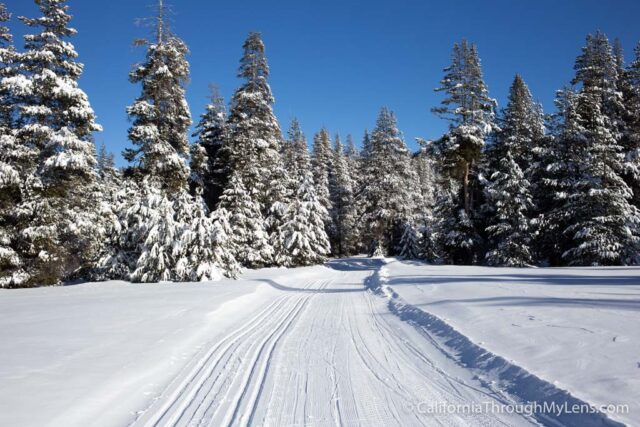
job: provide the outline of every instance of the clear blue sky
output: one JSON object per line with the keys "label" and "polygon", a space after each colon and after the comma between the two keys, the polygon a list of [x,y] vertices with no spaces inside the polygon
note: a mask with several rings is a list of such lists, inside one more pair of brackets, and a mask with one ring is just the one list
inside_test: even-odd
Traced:
{"label": "clear blue sky", "polygon": [[[172,28],[191,48],[192,78],[188,88],[188,97],[195,121],[205,106],[208,82],[216,82],[227,100],[239,84],[236,73],[244,39],[249,31],[262,31],[271,68],[271,84],[276,100],[275,110],[285,132],[292,117],[297,116],[309,139],[323,125],[333,132],[352,133],[358,143],[365,128],[372,128],[379,108],[385,104],[395,111],[406,141],[415,148],[414,137],[435,138],[446,129],[447,124],[430,113],[430,108],[438,104],[440,96],[433,92],[442,76],[442,68],[448,64],[452,44],[464,37],[478,44],[486,80],[492,96],[503,106],[514,73],[521,73],[537,99],[550,111],[555,91],[572,79],[574,61],[588,33],[600,29],[612,39],[621,38],[628,60],[640,36],[640,0],[562,0],[517,1],[513,0],[461,0],[451,1],[407,0],[379,1],[325,0],[321,1],[273,0],[214,1],[210,0],[166,0],[172,3]],[[143,58],[143,49],[131,46],[134,39],[148,35],[150,29],[136,25],[136,20],[153,14],[153,0],[69,0],[74,25],[80,32],[72,40],[86,66],[81,82],[105,130],[95,136],[98,144],[104,142],[117,156],[128,145],[126,108],[139,93],[139,88],[129,83],[127,74],[133,64]],[[32,0],[4,0],[14,15],[34,16],[38,10]],[[14,21],[10,24],[20,48],[23,24]]]}

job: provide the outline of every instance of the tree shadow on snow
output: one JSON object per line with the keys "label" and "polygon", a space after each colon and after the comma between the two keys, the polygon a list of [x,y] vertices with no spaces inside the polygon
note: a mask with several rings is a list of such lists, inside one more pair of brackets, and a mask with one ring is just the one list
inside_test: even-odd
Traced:
{"label": "tree shadow on snow", "polygon": [[325,266],[334,270],[341,271],[360,271],[375,270],[384,265],[384,261],[379,258],[344,258],[340,259],[331,260],[325,263]]}
{"label": "tree shadow on snow", "polygon": [[527,307],[540,306],[561,307],[600,308],[616,310],[635,311],[640,311],[640,300],[606,299],[570,298],[544,297],[520,297],[495,297],[481,298],[455,299],[435,301],[431,303],[418,305],[419,306],[428,306],[454,304],[460,303],[469,304],[477,304],[493,306],[520,306]]}
{"label": "tree shadow on snow", "polygon": [[360,293],[365,291],[366,289],[363,285],[363,287],[354,288],[354,287],[342,289],[338,288],[326,288],[322,289],[314,288],[297,288],[283,285],[270,279],[257,279],[254,281],[266,283],[276,289],[287,292],[304,293],[323,294],[346,293]]}
{"label": "tree shadow on snow", "polygon": [[436,284],[477,283],[489,283],[493,282],[508,283],[521,283],[553,285],[616,286],[636,286],[640,289],[640,276],[601,276],[561,275],[555,275],[540,275],[536,276],[528,275],[484,275],[462,276],[394,276],[390,278],[388,283],[391,285],[413,285]]}

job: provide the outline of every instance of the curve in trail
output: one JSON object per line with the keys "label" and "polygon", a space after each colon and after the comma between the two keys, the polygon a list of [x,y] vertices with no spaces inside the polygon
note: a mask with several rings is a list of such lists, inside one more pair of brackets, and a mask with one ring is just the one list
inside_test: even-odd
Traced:
{"label": "curve in trail", "polygon": [[[315,270],[288,270],[284,285],[271,280],[274,296],[273,300],[244,324],[223,338],[210,344],[166,389],[158,399],[134,424],[142,426],[401,426],[464,426],[531,425],[530,421],[519,416],[463,415],[422,415],[411,408],[419,402],[442,402],[458,404],[501,399],[455,366],[453,361],[438,357],[439,351],[413,328],[391,314],[382,299],[366,290],[365,281],[381,266],[358,258],[353,269],[349,270],[350,260],[343,260]],[[292,287],[298,273],[303,287]]]}
{"label": "curve in trail", "polygon": [[[174,413],[182,413],[184,408],[174,408],[182,402],[191,402],[195,394],[201,390],[206,379],[210,377],[213,371],[220,361],[221,356],[234,344],[248,334],[253,332],[265,319],[282,305],[285,299],[283,297],[275,300],[264,309],[250,322],[228,335],[211,347],[204,357],[197,361],[194,368],[189,373],[181,373],[175,378],[183,380],[176,386],[171,383],[160,398],[162,405],[158,408],[151,407],[146,411],[153,414],[149,419],[144,421],[145,426],[156,426],[164,418]],[[144,420],[136,420],[136,425]]]}
{"label": "curve in trail", "polygon": [[[314,294],[300,294],[294,295],[287,293],[279,295],[248,322],[218,341],[212,344],[207,352],[189,364],[190,368],[183,370],[156,400],[133,424],[148,427],[154,426],[209,425],[230,425],[234,423],[256,373],[266,376],[268,362],[279,339],[293,322],[308,300]],[[302,289],[316,287],[320,289],[325,286],[323,281],[313,281],[306,284]],[[222,409],[235,408],[232,412],[226,411],[224,421],[219,420]],[[257,400],[259,392],[249,397]],[[240,393],[230,398],[233,392]]]}
{"label": "curve in trail", "polygon": [[517,415],[485,414],[422,414],[414,409],[417,404],[430,402],[459,405],[489,401],[505,403],[501,397],[486,389],[467,372],[446,358],[412,327],[401,321],[389,312],[383,299],[369,292],[351,292],[347,285],[357,283],[360,288],[373,271],[364,269],[361,262],[355,271],[348,271],[346,264],[341,262],[340,269],[331,273],[332,282],[327,290],[340,288],[341,292],[321,292],[309,303],[295,324],[282,339],[273,356],[273,369],[263,385],[265,399],[260,399],[252,412],[251,425],[262,426],[435,426],[515,426],[536,425],[533,421]]}

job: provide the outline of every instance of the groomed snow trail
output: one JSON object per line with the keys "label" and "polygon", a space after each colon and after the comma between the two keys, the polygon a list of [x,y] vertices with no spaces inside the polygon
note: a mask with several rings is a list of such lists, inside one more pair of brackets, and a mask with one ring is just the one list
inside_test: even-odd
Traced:
{"label": "groomed snow trail", "polygon": [[481,426],[511,426],[532,425],[532,421],[521,416],[504,414],[428,414],[428,408],[447,404],[460,405],[491,402],[504,405],[507,399],[484,387],[465,370],[459,367],[410,326],[390,313],[383,299],[367,290],[365,282],[379,266],[380,260],[356,258],[331,262],[320,270],[292,270],[267,282],[274,288],[274,298],[229,334],[202,350],[140,416],[134,426]]}

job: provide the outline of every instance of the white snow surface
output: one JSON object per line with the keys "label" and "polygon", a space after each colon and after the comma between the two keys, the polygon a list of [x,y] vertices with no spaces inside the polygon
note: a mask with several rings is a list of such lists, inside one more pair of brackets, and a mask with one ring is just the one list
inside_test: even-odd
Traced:
{"label": "white snow surface", "polygon": [[420,263],[391,260],[383,268],[383,282],[405,302],[422,311],[436,316],[479,347],[492,353],[592,405],[628,405],[629,413],[610,414],[609,418],[632,425],[640,425],[640,279],[640,267],[544,268],[499,268],[468,266],[432,266]]}
{"label": "white snow surface", "polygon": [[[637,282],[635,269],[563,269],[570,282],[562,283],[555,270],[514,270],[424,266],[392,260],[355,258],[330,261],[327,265],[292,269],[265,269],[245,272],[240,280],[200,283],[133,284],[122,282],[87,283],[72,286],[0,291],[0,426],[216,426],[239,425],[270,426],[517,426],[536,425],[540,420],[513,414],[420,414],[428,404],[510,403],[514,400],[446,352],[428,332],[394,314],[392,298],[376,291],[378,283],[391,287],[418,308],[432,310],[478,343],[551,381],[590,402],[630,400],[638,395],[638,369],[631,359],[638,356]],[[637,411],[625,420],[631,425],[639,421]],[[583,374],[598,367],[597,377]],[[551,298],[571,299],[565,305]],[[471,302],[444,302],[456,298]]]}

